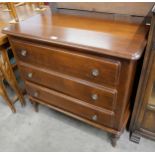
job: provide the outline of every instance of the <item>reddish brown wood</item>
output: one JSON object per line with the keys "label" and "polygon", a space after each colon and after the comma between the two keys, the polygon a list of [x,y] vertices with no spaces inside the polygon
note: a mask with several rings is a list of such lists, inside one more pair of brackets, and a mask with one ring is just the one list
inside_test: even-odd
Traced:
{"label": "reddish brown wood", "polygon": [[94,106],[82,101],[65,95],[55,91],[27,82],[26,83],[26,88],[29,94],[30,95],[34,97],[47,103],[70,112],[78,115],[85,118],[98,123],[105,125],[109,127],[113,127],[112,120],[113,122],[114,117],[114,113],[103,109],[97,108],[99,107]]}
{"label": "reddish brown wood", "polygon": [[83,81],[76,78],[72,78],[63,74],[51,71],[45,69],[41,69],[37,67],[26,64],[20,63],[21,64],[20,67],[24,79],[44,86],[48,88],[50,88],[71,96],[82,100],[96,106],[102,107],[113,111],[116,103],[117,91],[115,90],[104,87],[101,86],[87,81]]}
{"label": "reddish brown wood", "polygon": [[30,95],[30,100],[34,100],[33,101],[46,106],[51,108],[55,110],[63,113],[67,115],[77,119],[91,125],[95,127],[109,132],[110,133],[112,133],[119,136],[121,133],[122,132],[117,131],[112,128],[109,128],[98,123],[96,123],[87,119],[84,118],[72,113],[62,109],[63,108],[57,108],[56,106],[52,106],[52,105],[47,103],[47,102],[39,100],[38,99],[31,96]]}
{"label": "reddish brown wood", "polygon": [[[127,106],[131,91],[132,84],[134,76],[136,64],[136,61],[132,61],[124,60],[116,58],[105,56],[102,59],[102,56],[98,57],[94,55],[91,55],[79,53],[74,48],[74,53],[70,50],[65,50],[65,56],[60,59],[56,59],[58,61],[55,61],[55,58],[53,55],[53,51],[55,52],[57,56],[56,58],[61,56],[61,54],[64,53],[64,49],[59,49],[58,53],[53,50],[49,51],[50,47],[53,49],[52,45],[47,47],[49,48],[43,48],[45,50],[40,50],[45,46],[41,43],[33,47],[37,47],[35,48],[28,48],[32,43],[28,42],[28,40],[24,47],[23,45],[23,41],[20,40],[20,45],[17,45],[17,40],[16,43],[14,37],[13,39],[12,37],[11,42],[13,44],[12,48],[16,51],[15,55],[16,55],[18,61],[19,67],[21,66],[21,62],[27,63],[41,68],[46,72],[58,72],[58,74],[62,73],[68,76],[68,79],[73,79],[78,77],[78,78],[81,82],[88,83],[89,83],[90,78],[93,83],[98,85],[98,83],[97,79],[100,79],[101,86],[100,84],[99,87],[103,87],[108,90],[111,90],[112,92],[116,92],[116,104],[114,104],[111,108],[116,114],[116,120],[120,120],[120,123],[116,122],[118,121],[113,121],[114,127],[118,130],[122,128],[122,124],[124,123],[124,119],[123,117]],[[108,79],[109,76],[113,76],[113,71],[112,73],[113,67],[110,65],[114,63],[114,62],[118,64],[119,68],[117,72],[118,72],[116,79],[119,79],[116,85],[110,88],[105,85],[103,80],[100,77],[100,76],[104,78]],[[88,68],[96,68],[94,67],[90,67],[96,65],[101,68],[99,70],[104,71],[102,74],[102,72],[96,77],[92,76]],[[64,64],[65,59],[68,54],[72,54],[77,60],[73,62],[71,58],[67,61],[70,65],[66,63]],[[85,60],[81,62],[79,58],[79,56]],[[104,63],[104,64],[102,65],[106,67],[101,67],[100,63]],[[81,66],[81,70],[82,74],[80,72],[79,64]],[[58,84],[57,86],[57,90],[61,92],[61,89],[58,90]],[[22,52],[27,53],[23,56]],[[85,63],[88,64],[83,66],[80,64],[85,64]],[[106,62],[107,66],[103,65],[105,64],[105,60],[106,60]],[[72,84],[67,80],[70,86]],[[96,58],[98,60],[102,60],[96,62]],[[41,81],[42,85],[45,82]],[[74,65],[76,68],[72,69]],[[110,68],[107,71],[106,68]],[[108,103],[104,103],[105,106]],[[122,113],[119,111],[125,111]],[[23,51],[23,46],[25,49]],[[129,78],[124,78],[124,77],[128,77]],[[47,84],[49,85],[49,81]],[[39,50],[38,45],[40,48]],[[103,81],[102,84],[101,80]],[[34,53],[37,52],[37,54]],[[79,59],[80,63],[78,61]],[[53,82],[56,83],[56,81]],[[124,83],[124,85],[121,84]],[[39,61],[42,60],[44,61]],[[52,62],[54,61],[55,63]]]}
{"label": "reddish brown wood", "polygon": [[[96,127],[103,129],[112,134],[113,145],[115,145],[116,140],[124,130],[128,120],[130,112],[130,98],[137,65],[137,61],[142,55],[146,42],[145,36],[146,38],[147,31],[143,25],[97,19],[78,16],[56,14],[52,15],[47,10],[47,12],[10,27],[3,32],[7,33],[22,76],[25,81],[27,89],[30,99],[38,103],[46,105],[66,114],[81,120]],[[97,93],[100,97],[94,102],[90,97],[92,93]],[[62,21],[67,22],[64,26]]]}
{"label": "reddish brown wood", "polygon": [[[22,61],[22,62],[26,62],[39,67],[45,66],[43,67],[45,68],[76,77],[93,82],[106,85],[113,87],[118,83],[119,77],[119,73],[121,65],[119,61],[116,61],[112,59],[108,59],[100,57],[81,54],[78,53],[75,49],[73,50],[67,50],[59,48],[53,48],[50,46],[46,46],[37,44],[33,44],[29,42],[25,42],[12,39],[13,47],[15,48],[18,59]],[[98,74],[97,76],[93,76],[93,70],[98,70]],[[24,57],[22,54],[22,50],[26,51],[26,55]]]}
{"label": "reddish brown wood", "polygon": [[[86,17],[61,14],[52,14],[49,9],[41,14],[28,19],[27,20],[13,26],[9,26],[7,30],[3,30],[3,32],[8,34],[26,38],[41,41],[48,43],[53,43],[61,46],[74,47],[81,50],[82,49],[88,50],[94,53],[100,54],[104,54],[117,57],[136,60],[140,58],[143,52],[146,42],[146,34],[145,26],[141,25],[141,23],[135,24],[125,22],[121,22],[91,18]],[[53,40],[52,38],[53,35]]]}

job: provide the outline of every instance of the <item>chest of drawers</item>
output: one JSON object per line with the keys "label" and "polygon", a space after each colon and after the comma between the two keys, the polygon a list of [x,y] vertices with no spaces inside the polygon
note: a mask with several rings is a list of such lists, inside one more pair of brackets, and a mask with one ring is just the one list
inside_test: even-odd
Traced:
{"label": "chest of drawers", "polygon": [[[46,105],[54,109],[106,131],[111,134],[112,144],[115,145],[117,139],[123,131],[127,123],[130,113],[130,99],[134,81],[137,63],[141,56],[145,47],[146,41],[145,37],[146,33],[145,28],[137,24],[131,24],[106,21],[99,19],[95,19],[83,17],[57,14],[53,15],[49,12],[47,12],[36,16],[18,24],[6,28],[3,32],[7,34],[17,61],[21,74],[25,82],[26,87],[30,100],[34,103],[38,103]],[[89,25],[86,30],[85,24]],[[95,22],[95,26],[90,24]]]}

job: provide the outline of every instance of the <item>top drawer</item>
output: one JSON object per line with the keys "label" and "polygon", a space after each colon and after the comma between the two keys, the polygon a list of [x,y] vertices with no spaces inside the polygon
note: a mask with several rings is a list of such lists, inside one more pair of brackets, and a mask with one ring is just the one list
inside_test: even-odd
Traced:
{"label": "top drawer", "polygon": [[12,40],[12,44],[17,57],[20,61],[23,61],[34,65],[39,67],[43,67],[49,69],[65,74],[86,80],[96,83],[103,85],[101,84],[103,84],[107,86],[114,87],[117,83],[118,85],[120,66],[120,62],[98,57],[77,53],[76,51],[72,51],[54,48],[51,46],[45,46],[37,44],[33,44],[29,42],[22,41],[16,40]]}

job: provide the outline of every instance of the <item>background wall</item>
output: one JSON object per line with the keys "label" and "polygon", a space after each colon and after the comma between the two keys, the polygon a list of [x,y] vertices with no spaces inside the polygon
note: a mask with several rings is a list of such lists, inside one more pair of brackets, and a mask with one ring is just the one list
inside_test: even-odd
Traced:
{"label": "background wall", "polygon": [[149,11],[152,7],[154,3],[150,2],[137,2],[133,3],[127,2],[119,2],[115,3],[103,2],[95,2],[90,3],[84,2],[86,3],[79,2],[75,3],[71,2],[63,2],[61,3],[57,3],[57,6],[60,8],[67,8],[71,9],[86,10],[90,11],[105,12],[110,13],[125,14],[141,16],[143,16],[147,15]]}

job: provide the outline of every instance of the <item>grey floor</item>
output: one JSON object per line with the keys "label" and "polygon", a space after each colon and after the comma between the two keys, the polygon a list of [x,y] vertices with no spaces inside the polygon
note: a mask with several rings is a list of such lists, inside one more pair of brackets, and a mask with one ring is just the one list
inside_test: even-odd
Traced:
{"label": "grey floor", "polygon": [[[57,151],[61,152],[72,151],[93,151],[91,152],[98,151],[155,151],[155,142],[147,139],[142,138],[139,145],[129,141],[129,132],[125,131],[118,142],[118,144],[115,149],[111,145],[107,133],[76,120],[53,110],[48,108],[44,106],[39,106],[39,113],[36,113],[26,97],[27,106],[22,109],[19,102],[14,103],[18,113],[13,114],[12,113],[1,97],[0,98],[0,151],[4,152],[5,151],[33,151],[31,152],[38,151],[52,151],[50,152]],[[12,95],[14,93],[8,88],[9,95]]]}

